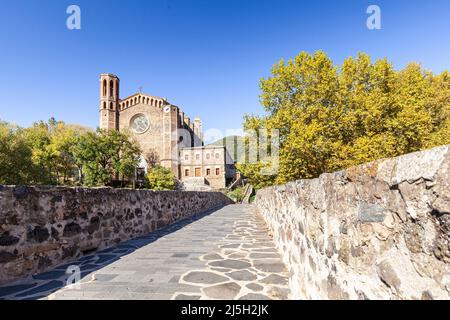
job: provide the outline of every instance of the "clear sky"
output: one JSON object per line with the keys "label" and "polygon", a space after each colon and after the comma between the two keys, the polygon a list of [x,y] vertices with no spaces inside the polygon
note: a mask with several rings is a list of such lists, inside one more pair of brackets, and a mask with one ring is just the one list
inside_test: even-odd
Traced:
{"label": "clear sky", "polygon": [[[271,66],[281,58],[291,58],[301,51],[313,52],[322,48],[338,65],[347,57],[361,51],[369,53],[373,58],[388,57],[398,69],[411,61],[421,62],[424,67],[437,73],[450,68],[450,1],[446,0],[372,0],[308,1],[292,0],[70,0],[0,0],[0,118],[26,127],[38,119],[45,120],[52,116],[58,119],[95,128],[98,122],[98,76],[102,73],[114,73],[121,78],[121,98],[133,94],[142,86],[145,93],[164,97],[181,108],[192,117],[201,116],[205,129],[216,128],[221,130],[241,128],[243,113],[263,113],[259,102],[259,79],[269,75]],[[367,8],[371,3],[381,7],[382,30],[368,30],[366,26]],[[67,8],[71,3],[81,7],[81,30],[68,30],[66,26]]]}

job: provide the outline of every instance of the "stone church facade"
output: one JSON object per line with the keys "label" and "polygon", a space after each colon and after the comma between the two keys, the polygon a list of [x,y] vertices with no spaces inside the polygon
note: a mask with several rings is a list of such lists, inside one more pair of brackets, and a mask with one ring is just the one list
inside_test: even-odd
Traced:
{"label": "stone church facade", "polygon": [[154,164],[159,164],[171,170],[177,179],[187,182],[194,181],[198,184],[205,184],[214,189],[225,188],[230,181],[234,179],[235,174],[234,163],[225,147],[217,146],[204,146],[203,138],[202,123],[200,118],[195,118],[193,122],[178,106],[172,104],[164,98],[141,93],[136,93],[126,98],[120,99],[120,79],[114,74],[101,74],[100,79],[100,118],[99,125],[101,129],[109,130],[128,131],[140,146],[142,153],[140,166],[146,170]]}

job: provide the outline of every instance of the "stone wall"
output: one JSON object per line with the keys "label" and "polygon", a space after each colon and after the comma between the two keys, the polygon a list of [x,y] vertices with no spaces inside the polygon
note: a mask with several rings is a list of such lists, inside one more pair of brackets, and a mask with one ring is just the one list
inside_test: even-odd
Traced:
{"label": "stone wall", "polygon": [[381,160],[334,173],[321,175],[318,179],[302,180],[257,191],[256,205],[272,230],[274,238],[291,273],[290,285],[295,298],[318,299],[450,299],[450,156],[449,145],[406,155],[397,158]]}
{"label": "stone wall", "polygon": [[54,187],[26,187],[0,186],[0,284],[25,276],[44,271],[57,264],[68,261],[94,250],[111,246],[123,241],[143,235],[172,223],[183,218],[231,203],[230,199],[218,192],[192,192],[166,191],[158,192],[142,190],[98,188],[99,189]]}

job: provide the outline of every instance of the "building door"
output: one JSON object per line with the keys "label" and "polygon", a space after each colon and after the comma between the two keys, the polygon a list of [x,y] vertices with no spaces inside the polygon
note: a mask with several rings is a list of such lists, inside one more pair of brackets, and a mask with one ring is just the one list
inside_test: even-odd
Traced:
{"label": "building door", "polygon": [[195,168],[195,177],[201,177],[201,168]]}

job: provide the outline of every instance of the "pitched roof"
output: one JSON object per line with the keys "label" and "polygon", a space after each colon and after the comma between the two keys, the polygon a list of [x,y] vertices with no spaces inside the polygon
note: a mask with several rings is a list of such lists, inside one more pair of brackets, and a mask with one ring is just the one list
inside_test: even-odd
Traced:
{"label": "pitched roof", "polygon": [[125,98],[119,100],[123,101],[133,97],[141,95],[142,96],[151,97],[149,98],[154,98],[166,101],[168,102],[166,98],[160,97],[155,96],[144,93],[137,93],[133,94]]}

